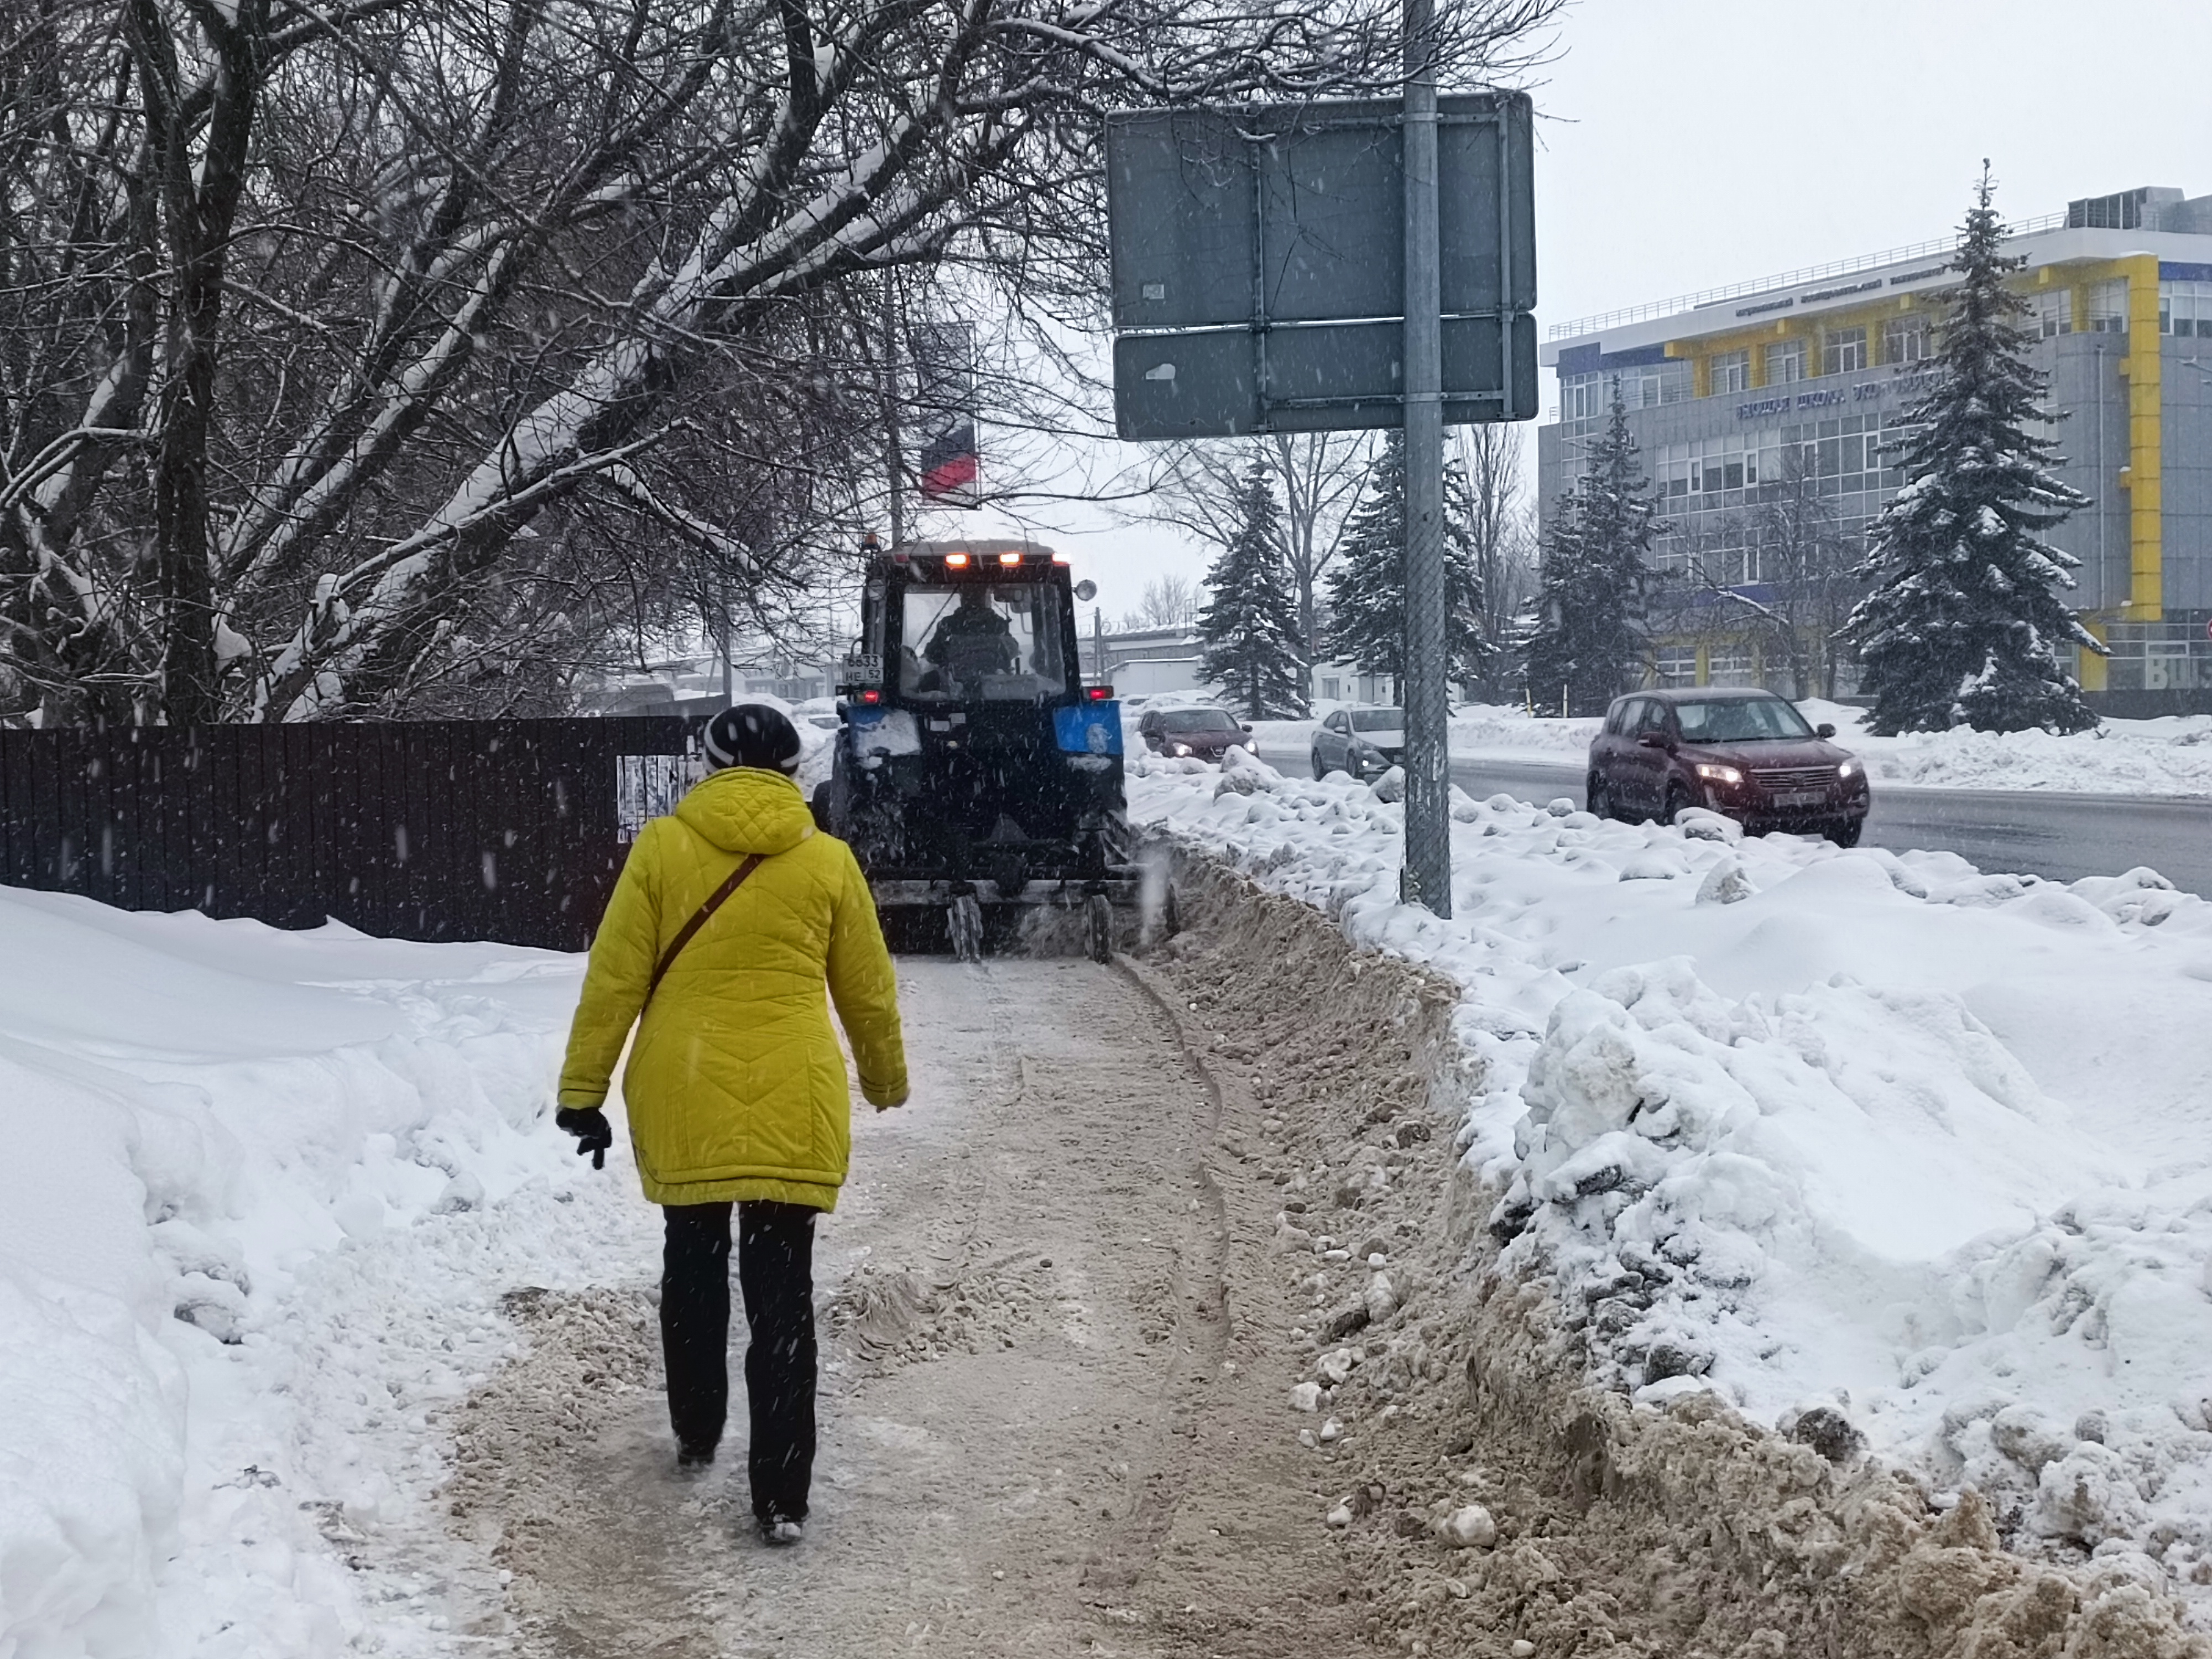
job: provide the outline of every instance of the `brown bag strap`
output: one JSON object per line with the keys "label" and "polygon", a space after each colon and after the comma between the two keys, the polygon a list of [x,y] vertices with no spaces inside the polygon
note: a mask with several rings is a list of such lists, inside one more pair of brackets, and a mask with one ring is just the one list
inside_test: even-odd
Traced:
{"label": "brown bag strap", "polygon": [[641,1008],[649,1005],[656,989],[680,952],[719,908],[739,888],[763,860],[760,854],[749,854],[713,893],[700,905],[662,953],[653,973]]}

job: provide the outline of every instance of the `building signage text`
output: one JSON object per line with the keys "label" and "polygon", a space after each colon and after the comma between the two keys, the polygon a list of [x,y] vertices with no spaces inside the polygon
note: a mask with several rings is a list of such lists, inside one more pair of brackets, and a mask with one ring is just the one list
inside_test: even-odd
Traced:
{"label": "building signage text", "polygon": [[1802,410],[1879,401],[1888,394],[1893,386],[1899,396],[1909,398],[1923,395],[1934,385],[1935,376],[1925,372],[1897,378],[1894,381],[1869,380],[1849,388],[1826,388],[1769,397],[1737,404],[1735,415],[1739,421],[1759,420]]}
{"label": "building signage text", "polygon": [[1798,296],[1802,302],[1809,304],[1846,296],[1871,290],[1877,290],[1883,287],[1882,278],[1877,277],[1853,284],[1829,289]]}
{"label": "building signage text", "polygon": [[1841,405],[1848,401],[1861,401],[1881,396],[1885,389],[1880,382],[1869,382],[1853,389],[1849,397],[1843,389],[1825,389],[1772,397],[1738,404],[1735,413],[1738,420],[1753,420],[1802,410]]}

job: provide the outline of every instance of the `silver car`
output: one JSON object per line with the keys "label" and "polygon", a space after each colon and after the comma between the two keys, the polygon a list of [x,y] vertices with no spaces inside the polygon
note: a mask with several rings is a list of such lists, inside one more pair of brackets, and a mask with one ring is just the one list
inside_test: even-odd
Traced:
{"label": "silver car", "polygon": [[1406,718],[1402,708],[1354,708],[1339,709],[1326,718],[1315,732],[1311,753],[1312,775],[1318,779],[1340,769],[1360,779],[1372,778],[1402,763],[1405,743]]}

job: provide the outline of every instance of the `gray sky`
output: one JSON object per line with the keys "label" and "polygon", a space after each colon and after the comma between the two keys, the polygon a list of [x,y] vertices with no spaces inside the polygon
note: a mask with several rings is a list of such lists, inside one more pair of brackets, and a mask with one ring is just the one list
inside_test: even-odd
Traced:
{"label": "gray sky", "polygon": [[[2212,12],[2203,0],[1859,0],[1855,5],[1814,6],[1799,0],[1578,0],[1559,29],[1559,55],[1537,88],[1540,332],[1557,322],[1945,235],[1960,220],[1984,156],[1991,159],[2003,212],[2024,219],[2061,209],[2069,198],[2154,184],[2212,194]],[[1096,509],[1055,508],[1036,528],[1098,583],[1109,620],[1135,604],[1146,580],[1166,570],[1197,576],[1209,556],[1163,530],[1120,525]],[[1085,470],[1103,478],[1116,463],[1101,455]],[[962,515],[973,533],[992,533],[981,514]],[[1548,370],[1542,388],[1547,410],[1557,392]]]}

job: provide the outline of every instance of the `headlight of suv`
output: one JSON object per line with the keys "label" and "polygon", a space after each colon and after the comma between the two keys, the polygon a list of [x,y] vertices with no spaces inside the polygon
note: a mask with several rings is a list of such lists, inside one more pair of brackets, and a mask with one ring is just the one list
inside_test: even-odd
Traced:
{"label": "headlight of suv", "polygon": [[1726,785],[1740,785],[1743,781],[1742,774],[1735,768],[1719,763],[1700,763],[1696,767],[1697,774],[1701,779]]}
{"label": "headlight of suv", "polygon": [[1862,775],[1863,771],[1863,765],[1857,758],[1846,758],[1838,766],[1838,775],[1839,780],[1846,781]]}
{"label": "headlight of suv", "polygon": [[1188,757],[1192,752],[1190,746],[1180,742],[1171,744],[1171,753],[1176,757]]}

